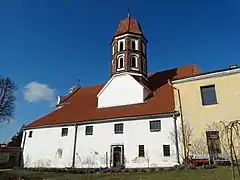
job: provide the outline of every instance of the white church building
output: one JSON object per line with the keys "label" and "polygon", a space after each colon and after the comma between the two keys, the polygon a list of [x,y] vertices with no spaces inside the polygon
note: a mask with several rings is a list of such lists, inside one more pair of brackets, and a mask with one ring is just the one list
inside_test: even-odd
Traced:
{"label": "white church building", "polygon": [[66,96],[60,96],[57,105],[57,109],[43,117],[29,124],[25,128],[22,143],[24,163],[24,167],[47,167],[62,168],[66,167],[81,168],[118,167],[132,168],[151,167],[168,167],[176,165],[180,163],[180,158],[179,154],[180,148],[178,140],[170,136],[171,132],[179,130],[180,126],[179,112],[175,112],[173,87],[167,81],[195,75],[198,69],[195,65],[191,65],[159,72],[148,74],[147,65],[147,41],[137,20],[129,16],[121,21],[115,34],[112,40],[112,51],[111,72],[109,80],[104,84],[96,85],[88,87],[82,87],[74,86]]}

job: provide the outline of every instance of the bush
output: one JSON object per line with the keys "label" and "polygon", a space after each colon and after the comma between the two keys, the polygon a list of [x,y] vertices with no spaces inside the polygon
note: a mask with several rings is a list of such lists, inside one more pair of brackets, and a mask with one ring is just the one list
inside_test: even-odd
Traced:
{"label": "bush", "polygon": [[116,170],[115,168],[115,173],[119,173],[123,170],[121,168],[117,168]]}
{"label": "bush", "polygon": [[110,169],[108,168],[102,170],[103,173],[107,173],[110,172]]}
{"label": "bush", "polygon": [[217,165],[206,165],[205,164],[204,169],[212,169],[217,168]]}
{"label": "bush", "polygon": [[180,164],[181,165],[176,165],[172,168],[175,168],[173,169],[177,171],[181,170],[184,170],[188,167],[186,165]]}
{"label": "bush", "polygon": [[191,164],[187,166],[186,169],[196,169],[198,168],[194,165]]}
{"label": "bush", "polygon": [[169,172],[170,171],[174,171],[174,167],[166,167],[165,166],[164,171]]}
{"label": "bush", "polygon": [[156,173],[157,172],[164,171],[164,168],[155,168]]}
{"label": "bush", "polygon": [[132,168],[131,171],[133,172],[137,172],[139,170],[136,168]]}

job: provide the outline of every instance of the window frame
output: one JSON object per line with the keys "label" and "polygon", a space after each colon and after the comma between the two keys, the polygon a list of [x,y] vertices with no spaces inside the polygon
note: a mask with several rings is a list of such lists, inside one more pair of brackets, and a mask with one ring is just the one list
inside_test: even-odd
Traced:
{"label": "window frame", "polygon": [[61,137],[68,136],[68,128],[62,128],[61,131]]}
{"label": "window frame", "polygon": [[[117,66],[117,70],[121,70],[124,69],[124,56],[122,55],[118,57]],[[121,64],[121,60],[122,62],[122,67],[120,66]]]}
{"label": "window frame", "polygon": [[[93,126],[85,126],[85,135],[93,135]],[[92,129],[91,130],[91,132],[88,131],[88,128]]]}
{"label": "window frame", "polygon": [[131,43],[131,49],[133,50],[137,50],[136,41],[137,40],[132,40]]}
{"label": "window frame", "polygon": [[[122,123],[118,123],[114,124],[114,133],[117,134],[123,134],[124,130],[124,124]],[[119,129],[121,130],[117,130],[117,126],[123,127]]]}
{"label": "window frame", "polygon": [[[166,144],[164,145],[163,146],[163,156],[166,157],[170,157],[171,155],[171,150],[170,145]],[[166,148],[167,148],[167,149],[166,150]]]}
{"label": "window frame", "polygon": [[138,157],[145,157],[145,149],[144,145],[138,145]]}
{"label": "window frame", "polygon": [[[161,128],[161,120],[151,120],[153,121],[149,121],[149,127],[151,132],[160,132],[162,128]],[[159,124],[160,127],[158,128],[156,128],[152,127],[154,123],[159,123],[160,125]],[[153,123],[153,124],[152,125],[152,123]]]}
{"label": "window frame", "polygon": [[[218,104],[216,89],[216,88],[215,84],[211,84],[211,85],[200,86],[200,90],[201,98],[202,106],[206,106]],[[207,92],[203,92],[205,91],[203,90],[208,88],[213,88],[213,90],[211,90],[211,97],[212,101],[210,103],[206,101],[208,101],[209,100],[205,100],[210,98],[205,97],[208,95],[204,94]],[[212,94],[213,93],[215,94]],[[213,96],[215,97],[212,97]]]}
{"label": "window frame", "polygon": [[[117,48],[119,53],[120,52],[125,50],[125,39],[122,39],[118,41],[118,48]],[[123,45],[121,46],[121,45]],[[122,47],[122,48],[121,48]]]}
{"label": "window frame", "polygon": [[[138,57],[134,55],[132,56],[131,57],[130,67],[133,69],[138,69]],[[135,60],[135,66],[133,66],[133,57]]]}
{"label": "window frame", "polygon": [[113,56],[115,52],[114,51],[115,49],[113,44],[112,47],[112,54]]}

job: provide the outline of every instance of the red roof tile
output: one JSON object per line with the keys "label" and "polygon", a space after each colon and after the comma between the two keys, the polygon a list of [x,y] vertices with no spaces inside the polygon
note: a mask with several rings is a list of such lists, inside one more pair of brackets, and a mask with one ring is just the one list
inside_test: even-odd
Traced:
{"label": "red roof tile", "polygon": [[121,20],[119,25],[117,31],[114,36],[116,36],[126,33],[132,33],[136,34],[143,35],[143,33],[140,25],[137,20],[129,16],[130,17],[124,18],[126,19]]}
{"label": "red roof tile", "polygon": [[65,101],[70,103],[61,108],[56,110],[49,114],[27,125],[25,128],[35,127],[39,126],[48,125],[55,125],[59,124],[79,122],[95,120],[100,120],[113,118],[126,117],[138,116],[159,114],[168,113],[174,112],[174,101],[173,90],[171,86],[168,82],[169,78],[171,80],[185,77],[189,77],[201,72],[199,68],[194,65],[191,65],[178,68],[155,73],[149,75],[149,89],[154,92],[154,95],[145,103],[115,107],[105,108],[97,108],[97,101],[98,103],[97,95],[98,93],[104,85],[98,85],[84,88],[80,88],[80,89]]}

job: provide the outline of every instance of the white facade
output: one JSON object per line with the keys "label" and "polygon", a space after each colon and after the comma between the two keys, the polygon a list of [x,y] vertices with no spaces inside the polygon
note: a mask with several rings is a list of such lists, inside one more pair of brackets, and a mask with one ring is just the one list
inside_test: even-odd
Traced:
{"label": "white facade", "polygon": [[[176,122],[179,128],[179,119],[176,120],[172,117],[165,117],[163,118],[145,119],[113,121],[101,121],[90,124],[83,124],[77,126],[75,157],[74,167],[79,168],[87,168],[112,167],[117,158],[114,154],[114,147],[119,146],[120,150],[120,160],[126,168],[157,167],[168,167],[178,164],[178,155],[176,145],[173,141],[169,133],[174,131],[175,123]],[[75,137],[75,125],[70,126],[60,127],[49,127],[25,130],[26,135],[22,142],[24,161],[24,167],[54,167],[56,168],[71,167],[73,163],[73,157]],[[161,130],[157,132],[150,132],[150,121],[156,121],[160,119],[161,125]],[[123,134],[115,134],[114,127],[118,123],[123,123]],[[163,145],[170,145],[170,156],[164,157],[163,149]],[[139,157],[139,145],[144,145],[144,157]],[[92,135],[86,135],[86,126],[93,126]],[[62,128],[68,128],[68,135],[62,137],[61,134]],[[32,131],[32,137],[28,137],[30,131]]]}
{"label": "white facade", "polygon": [[122,74],[118,74],[113,76],[98,94],[98,108],[110,107],[126,105],[141,103],[144,103],[145,99],[149,94],[150,93],[148,89],[143,86],[137,81],[128,73],[124,73]]}

